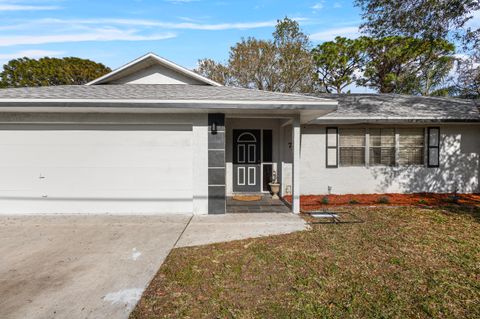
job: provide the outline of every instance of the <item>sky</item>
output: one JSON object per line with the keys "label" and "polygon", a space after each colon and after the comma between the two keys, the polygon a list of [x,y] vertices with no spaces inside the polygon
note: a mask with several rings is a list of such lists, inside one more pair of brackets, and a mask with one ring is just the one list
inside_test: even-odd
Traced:
{"label": "sky", "polygon": [[241,0],[237,1],[219,0],[101,0],[94,1],[81,0],[0,0],[0,64],[4,63],[11,59],[25,56],[35,58],[46,56],[62,57],[67,56],[75,56],[100,62],[114,69],[148,52],[152,52],[193,70],[200,58],[211,58],[217,61],[225,61],[228,57],[229,48],[243,37],[253,36],[262,39],[270,38],[277,20],[287,16],[297,20],[315,45],[328,40],[332,40],[337,35],[349,37],[358,36],[358,26],[361,22],[359,9],[353,6],[353,1],[343,0],[324,1],[320,0]]}

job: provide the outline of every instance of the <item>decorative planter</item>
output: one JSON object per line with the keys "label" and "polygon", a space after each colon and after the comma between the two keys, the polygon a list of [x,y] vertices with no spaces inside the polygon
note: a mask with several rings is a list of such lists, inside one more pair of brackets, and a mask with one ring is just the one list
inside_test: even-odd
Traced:
{"label": "decorative planter", "polygon": [[280,184],[278,183],[273,182],[269,183],[269,184],[272,194],[272,199],[279,199],[278,192],[279,194],[280,188]]}

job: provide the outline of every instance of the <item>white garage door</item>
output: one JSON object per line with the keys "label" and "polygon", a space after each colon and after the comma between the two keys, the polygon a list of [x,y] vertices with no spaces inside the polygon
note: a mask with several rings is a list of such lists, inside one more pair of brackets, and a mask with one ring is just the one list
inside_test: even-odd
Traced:
{"label": "white garage door", "polygon": [[0,125],[0,213],[6,214],[23,213],[174,213],[193,212],[192,133],[191,125],[176,125],[100,125],[91,126],[53,125]]}

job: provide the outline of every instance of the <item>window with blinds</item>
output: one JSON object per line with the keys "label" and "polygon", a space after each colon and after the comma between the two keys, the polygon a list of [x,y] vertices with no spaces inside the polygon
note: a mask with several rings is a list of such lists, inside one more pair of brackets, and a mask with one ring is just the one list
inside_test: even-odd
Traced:
{"label": "window with blinds", "polygon": [[378,165],[395,166],[395,129],[389,128],[370,128],[369,131],[369,165],[373,166]]}
{"label": "window with blinds", "polygon": [[424,164],[424,148],[425,134],[423,128],[403,128],[398,130],[399,134],[399,152],[398,165],[420,165]]}
{"label": "window with blinds", "polygon": [[365,129],[349,128],[339,129],[339,162],[340,166],[361,166],[365,165]]}

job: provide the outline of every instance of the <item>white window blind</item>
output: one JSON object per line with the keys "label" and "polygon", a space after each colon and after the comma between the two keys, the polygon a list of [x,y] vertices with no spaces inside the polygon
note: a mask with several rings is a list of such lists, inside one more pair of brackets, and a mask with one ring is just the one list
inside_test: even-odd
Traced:
{"label": "white window blind", "polygon": [[398,130],[399,134],[399,165],[420,165],[424,164],[424,143],[425,137],[423,128],[402,128]]}
{"label": "white window blind", "polygon": [[370,138],[369,143],[369,165],[384,165],[391,166],[395,165],[395,129],[391,128],[373,128],[369,130],[369,134]]}
{"label": "white window blind", "polygon": [[365,129],[359,128],[343,128],[339,130],[339,154],[340,162],[339,160],[341,166],[365,166]]}

